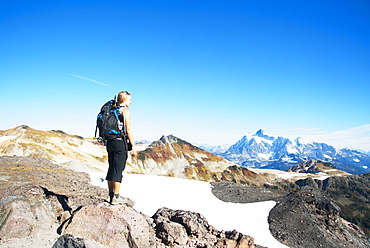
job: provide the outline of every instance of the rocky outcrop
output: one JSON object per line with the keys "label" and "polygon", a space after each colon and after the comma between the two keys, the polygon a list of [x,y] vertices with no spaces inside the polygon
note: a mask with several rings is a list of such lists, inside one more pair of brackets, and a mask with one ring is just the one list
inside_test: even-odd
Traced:
{"label": "rocky outcrop", "polygon": [[340,216],[347,220],[357,224],[363,229],[368,236],[370,236],[370,187],[369,189],[370,181],[370,173],[360,175],[353,175],[345,177],[330,177],[324,180],[316,180],[310,179],[298,180],[295,184],[301,187],[306,186],[310,186],[321,190],[329,194],[336,202],[341,209]]}
{"label": "rocky outcrop", "polygon": [[161,208],[153,216],[156,226],[156,231],[157,237],[161,239],[165,244],[174,247],[212,247],[219,248],[226,247],[245,248],[254,247],[254,239],[251,237],[240,233],[235,230],[226,232],[224,231],[218,231],[212,226],[208,222],[201,214],[179,210],[173,210],[166,208]]}
{"label": "rocky outcrop", "polygon": [[340,209],[336,203],[327,195],[322,191],[309,187],[303,187],[291,193],[282,199],[270,212],[269,218],[270,230],[272,234],[276,239],[292,248],[299,247],[323,247],[330,248],[345,247],[362,248],[369,247],[370,244],[366,236],[359,227],[346,221],[339,216]]}
{"label": "rocky outcrop", "polygon": [[336,167],[332,164],[328,162],[324,162],[319,160],[308,160],[310,161],[305,161],[296,165],[293,166],[286,171],[290,172],[307,173],[312,173],[316,174],[319,173],[323,173],[332,176],[346,176],[350,175],[349,173],[336,169]]}
{"label": "rocky outcrop", "polygon": [[[90,247],[125,247],[130,248],[175,247],[213,247],[246,248],[255,247],[253,238],[242,234],[234,230],[230,232],[218,231],[210,225],[204,217],[198,213],[162,208],[151,218],[137,211],[129,205],[112,206],[104,202],[72,208],[55,215],[56,210],[51,208],[52,204],[48,199],[44,189],[35,185],[26,185],[11,189],[15,192],[1,201],[1,225],[0,234],[3,242],[14,239],[37,239],[43,232],[48,231],[55,239],[57,234],[62,235],[55,242],[53,247],[85,247],[88,242]],[[40,245],[37,241],[30,243],[35,246]]]}
{"label": "rocky outcrop", "polygon": [[83,239],[91,240],[109,247],[140,247],[145,248],[156,247],[157,240],[155,236],[155,230],[152,225],[153,220],[147,216],[137,211],[129,205],[113,206],[107,203],[99,203],[97,204],[87,205],[82,207],[63,222],[61,234],[68,234],[85,238]]}
{"label": "rocky outcrop", "polygon": [[53,219],[56,219],[54,214],[51,210],[51,204],[44,196],[44,192],[41,187],[34,185],[25,185],[21,187],[11,187],[6,190],[1,190],[0,193],[1,197],[0,208],[0,237],[4,240],[15,238],[21,238],[40,234],[44,229],[44,227],[53,225]]}
{"label": "rocky outcrop", "polygon": [[152,218],[134,210],[132,201],[126,198],[127,204],[116,206],[112,206],[103,200],[107,194],[103,189],[90,185],[84,173],[78,173],[57,166],[46,160],[27,157],[0,157],[0,244],[10,248],[21,247],[74,247],[105,248],[109,247],[138,248],[155,247],[162,248],[171,247],[175,248],[198,247],[213,247],[244,248],[255,247],[253,238],[235,231],[219,231],[212,227],[203,216],[197,213],[161,208]]}

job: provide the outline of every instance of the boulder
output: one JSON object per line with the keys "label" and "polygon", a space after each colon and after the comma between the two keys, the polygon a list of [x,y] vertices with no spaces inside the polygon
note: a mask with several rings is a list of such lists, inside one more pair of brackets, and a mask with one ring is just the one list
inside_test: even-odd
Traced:
{"label": "boulder", "polygon": [[173,210],[166,208],[160,208],[153,216],[154,222],[156,225],[156,234],[159,239],[161,239],[164,244],[177,247],[200,247],[231,248],[250,248],[255,247],[253,238],[243,234],[235,230],[228,232],[216,230],[201,214],[188,211],[178,210]]}
{"label": "boulder", "polygon": [[80,209],[72,214],[69,221],[65,221],[66,225],[63,229],[63,234],[70,234],[101,243],[108,247],[135,247],[146,248],[155,247],[155,231],[152,225],[152,220],[146,216],[127,205],[113,206],[107,203],[99,203],[97,204],[84,206]]}
{"label": "boulder", "polygon": [[36,236],[44,232],[45,228],[54,224],[55,216],[51,210],[50,203],[47,201],[42,188],[35,185],[24,185],[19,187],[11,187],[5,190],[0,190],[1,199],[0,204],[0,236],[2,240],[7,240],[13,238],[19,238],[27,236]]}
{"label": "boulder", "polygon": [[180,245],[184,245],[188,242],[188,238],[185,227],[184,226],[178,223],[169,221],[164,221],[159,223],[156,227],[156,233],[157,237],[161,239],[166,245],[176,245],[174,244]]}

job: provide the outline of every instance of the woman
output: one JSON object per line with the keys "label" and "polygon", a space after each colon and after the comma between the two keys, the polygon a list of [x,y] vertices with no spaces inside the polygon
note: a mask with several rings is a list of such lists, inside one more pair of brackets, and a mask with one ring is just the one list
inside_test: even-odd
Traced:
{"label": "woman", "polygon": [[[107,146],[108,158],[109,166],[107,174],[106,179],[108,183],[109,195],[109,201],[112,205],[117,204],[122,204],[126,202],[121,198],[119,194],[122,180],[122,173],[125,168],[127,158],[128,148],[130,146],[132,146],[132,155],[135,156],[134,147],[134,142],[133,135],[131,129],[130,113],[129,108],[131,104],[131,94],[126,91],[118,92],[117,103],[120,107],[120,118],[122,118],[120,124],[120,128],[127,138],[127,140],[124,138],[117,138],[113,140],[107,141]],[[129,144],[128,146],[127,141]]]}

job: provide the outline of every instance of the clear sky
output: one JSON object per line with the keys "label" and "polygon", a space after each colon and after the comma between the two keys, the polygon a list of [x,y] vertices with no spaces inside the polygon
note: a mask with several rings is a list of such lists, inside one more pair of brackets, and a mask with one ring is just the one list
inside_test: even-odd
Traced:
{"label": "clear sky", "polygon": [[131,117],[136,139],[158,140],[162,135],[172,134],[189,142],[215,144],[234,143],[247,133],[254,133],[261,128],[270,135],[294,138],[301,137],[330,144],[338,148],[349,147],[370,150],[370,4],[369,0],[337,1],[259,1],[175,0],[161,1],[96,0],[10,1],[0,0],[0,131],[24,124],[40,130],[62,130],[68,133],[89,137],[94,135],[96,116],[102,104],[124,89],[132,93]]}

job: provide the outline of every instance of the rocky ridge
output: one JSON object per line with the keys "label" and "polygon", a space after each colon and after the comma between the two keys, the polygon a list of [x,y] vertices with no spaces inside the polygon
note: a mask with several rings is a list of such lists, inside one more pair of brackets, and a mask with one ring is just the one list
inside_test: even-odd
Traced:
{"label": "rocky ridge", "polygon": [[271,210],[268,218],[271,232],[276,239],[292,248],[305,247],[350,247],[357,248],[364,247],[369,247],[370,243],[363,231],[357,226],[345,220],[339,216],[340,208],[331,198],[322,191],[306,186],[287,195]]}
{"label": "rocky ridge", "polygon": [[337,204],[341,209],[340,216],[347,220],[360,226],[370,238],[370,191],[369,187],[370,183],[370,173],[361,175],[353,175],[345,177],[330,177],[324,180],[316,180],[310,179],[298,180],[295,184],[299,186],[299,187],[308,186],[315,188],[327,193]]}
{"label": "rocky ridge", "polygon": [[348,221],[360,226],[367,236],[370,237],[370,190],[368,186],[370,185],[370,173],[360,175],[338,176],[333,176],[322,179],[307,178],[294,181],[288,181],[277,182],[272,185],[270,184],[265,184],[264,187],[273,192],[279,192],[282,194],[290,193],[295,191],[302,187],[308,186],[324,192],[339,206],[341,210],[339,213],[341,217]]}
{"label": "rocky ridge", "polygon": [[66,243],[74,247],[88,247],[93,248],[116,247],[161,247],[221,247],[256,247],[253,238],[235,231],[219,231],[212,227],[202,215],[186,211],[166,209],[159,209],[152,218],[134,210],[132,200],[126,198],[127,204],[116,206],[112,206],[105,201],[107,193],[103,189],[89,184],[89,179],[87,174],[66,169],[54,164],[47,160],[28,157],[13,157],[0,157],[0,244],[9,247],[65,247]]}
{"label": "rocky ridge", "polygon": [[92,139],[85,139],[79,136],[67,134],[60,130],[47,131],[37,130],[25,125],[23,125],[4,131],[0,131],[0,156],[29,156],[47,159],[61,166],[79,171],[98,171],[105,170],[107,162],[107,156],[105,147],[101,145]]}
{"label": "rocky ridge", "polygon": [[305,161],[296,165],[293,166],[287,170],[288,172],[309,173],[319,173],[328,175],[333,176],[346,176],[350,175],[349,173],[336,169],[336,168],[333,164],[326,162],[325,162],[318,160],[308,160],[310,161]]}

